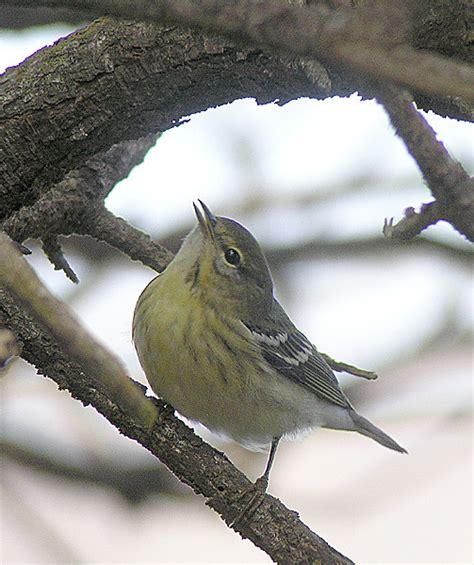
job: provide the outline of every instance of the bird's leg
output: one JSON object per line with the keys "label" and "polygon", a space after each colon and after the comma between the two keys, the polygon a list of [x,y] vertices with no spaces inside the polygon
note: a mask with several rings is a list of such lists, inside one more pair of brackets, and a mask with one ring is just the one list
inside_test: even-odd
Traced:
{"label": "bird's leg", "polygon": [[270,450],[265,470],[262,476],[257,479],[250,487],[245,490],[243,494],[238,497],[240,499],[250,495],[250,498],[244,507],[233,521],[232,526],[239,524],[241,525],[246,523],[252,516],[262,502],[266,492],[268,484],[270,471],[272,466],[280,439],[280,437],[273,439]]}
{"label": "bird's leg", "polygon": [[267,462],[265,470],[262,476],[257,479],[254,484],[254,487],[256,487],[264,493],[265,493],[268,485],[270,471],[273,464],[280,438],[274,438],[271,445]]}

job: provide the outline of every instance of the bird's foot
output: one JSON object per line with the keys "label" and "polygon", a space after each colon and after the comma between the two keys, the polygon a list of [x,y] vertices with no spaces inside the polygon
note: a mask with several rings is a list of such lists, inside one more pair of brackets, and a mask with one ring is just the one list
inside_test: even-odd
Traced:
{"label": "bird's foot", "polygon": [[233,520],[230,527],[238,527],[239,529],[247,524],[261,504],[263,502],[268,484],[268,477],[262,476],[247,488],[237,497],[236,502],[240,502],[243,498],[245,501],[245,505],[243,508]]}

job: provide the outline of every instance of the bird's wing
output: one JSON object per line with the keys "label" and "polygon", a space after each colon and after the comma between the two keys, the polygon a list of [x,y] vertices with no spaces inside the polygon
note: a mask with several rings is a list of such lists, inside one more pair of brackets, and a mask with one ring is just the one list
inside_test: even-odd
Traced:
{"label": "bird's wing", "polygon": [[[258,324],[245,322],[246,327],[250,330],[255,341],[259,346],[263,357],[276,371],[293,381],[305,387],[319,397],[342,407],[350,407],[349,402],[340,388],[337,379],[329,366],[302,332],[298,330],[285,314],[281,306],[277,303],[277,307],[280,311],[277,324],[273,315],[266,320],[261,320]],[[284,323],[282,324],[281,312],[284,314]]]}

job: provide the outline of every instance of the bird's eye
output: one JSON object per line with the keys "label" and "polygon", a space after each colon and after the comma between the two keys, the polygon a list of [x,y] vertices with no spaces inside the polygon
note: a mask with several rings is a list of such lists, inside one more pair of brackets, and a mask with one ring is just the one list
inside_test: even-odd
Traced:
{"label": "bird's eye", "polygon": [[238,266],[241,262],[241,258],[240,254],[236,249],[232,248],[227,248],[224,254],[225,259],[230,265],[234,266]]}

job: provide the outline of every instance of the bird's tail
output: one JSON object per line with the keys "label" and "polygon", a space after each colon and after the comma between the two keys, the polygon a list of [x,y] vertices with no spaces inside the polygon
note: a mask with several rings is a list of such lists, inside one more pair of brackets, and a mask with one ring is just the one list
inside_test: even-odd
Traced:
{"label": "bird's tail", "polygon": [[406,453],[408,452],[394,440],[380,429],[373,424],[368,420],[354,411],[351,411],[351,415],[354,425],[354,430],[372,439],[386,447],[401,453]]}

